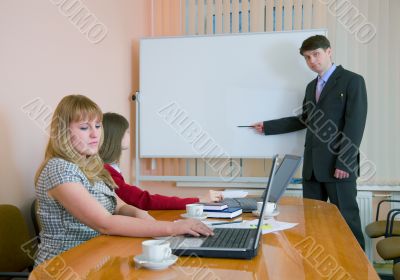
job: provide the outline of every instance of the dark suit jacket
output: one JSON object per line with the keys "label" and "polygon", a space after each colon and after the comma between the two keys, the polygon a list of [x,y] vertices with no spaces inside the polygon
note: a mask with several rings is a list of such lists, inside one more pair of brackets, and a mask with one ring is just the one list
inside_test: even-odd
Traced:
{"label": "dark suit jacket", "polygon": [[307,86],[301,115],[274,120],[264,121],[264,131],[266,135],[282,134],[307,128],[304,154],[303,179],[310,179],[313,171],[317,180],[321,182],[335,182],[340,180],[333,177],[335,167],[350,173],[350,178],[339,181],[354,181],[359,175],[359,164],[360,160],[359,149],[365,127],[367,111],[367,98],[365,82],[362,76],[345,69],[341,66],[337,66],[324,87],[318,103],[316,103],[315,93],[317,78],[310,82]]}

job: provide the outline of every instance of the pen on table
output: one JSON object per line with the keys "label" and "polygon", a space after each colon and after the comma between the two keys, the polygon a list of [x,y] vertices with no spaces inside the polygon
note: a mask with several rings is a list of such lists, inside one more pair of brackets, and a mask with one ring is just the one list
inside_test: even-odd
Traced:
{"label": "pen on table", "polygon": [[236,126],[240,128],[241,127],[255,127],[252,125],[238,125],[240,126]]}
{"label": "pen on table", "polygon": [[244,221],[235,221],[231,222],[222,222],[212,223],[209,225],[219,225],[230,224],[241,223]]}

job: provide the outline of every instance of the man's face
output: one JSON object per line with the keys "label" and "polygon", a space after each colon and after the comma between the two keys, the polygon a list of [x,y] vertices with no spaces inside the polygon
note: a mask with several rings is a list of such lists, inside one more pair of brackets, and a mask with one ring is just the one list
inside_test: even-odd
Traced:
{"label": "man's face", "polygon": [[303,55],[309,68],[313,71],[317,73],[321,76],[322,75],[330,68],[332,64],[331,55],[331,48],[327,48],[326,50],[319,48],[318,49],[306,51],[303,52]]}

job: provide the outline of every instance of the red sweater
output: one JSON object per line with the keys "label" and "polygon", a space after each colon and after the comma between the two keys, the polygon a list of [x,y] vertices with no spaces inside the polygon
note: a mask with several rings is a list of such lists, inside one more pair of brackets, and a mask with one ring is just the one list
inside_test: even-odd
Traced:
{"label": "red sweater", "polygon": [[144,210],[178,210],[185,209],[186,205],[187,204],[200,202],[198,198],[186,198],[172,197],[155,194],[153,195],[148,192],[141,189],[135,186],[127,184],[121,174],[111,166],[105,163],[104,168],[110,173],[113,179],[118,186],[119,187],[115,190],[118,196],[126,203],[134,206]]}

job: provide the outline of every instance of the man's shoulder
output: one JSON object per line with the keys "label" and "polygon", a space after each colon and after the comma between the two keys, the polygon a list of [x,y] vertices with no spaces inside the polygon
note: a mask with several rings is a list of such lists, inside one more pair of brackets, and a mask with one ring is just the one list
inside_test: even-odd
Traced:
{"label": "man's shoulder", "polygon": [[344,68],[343,66],[339,65],[336,69],[335,71],[338,71],[338,75],[349,78],[355,78],[359,79],[361,78],[363,79],[362,75],[359,74]]}

